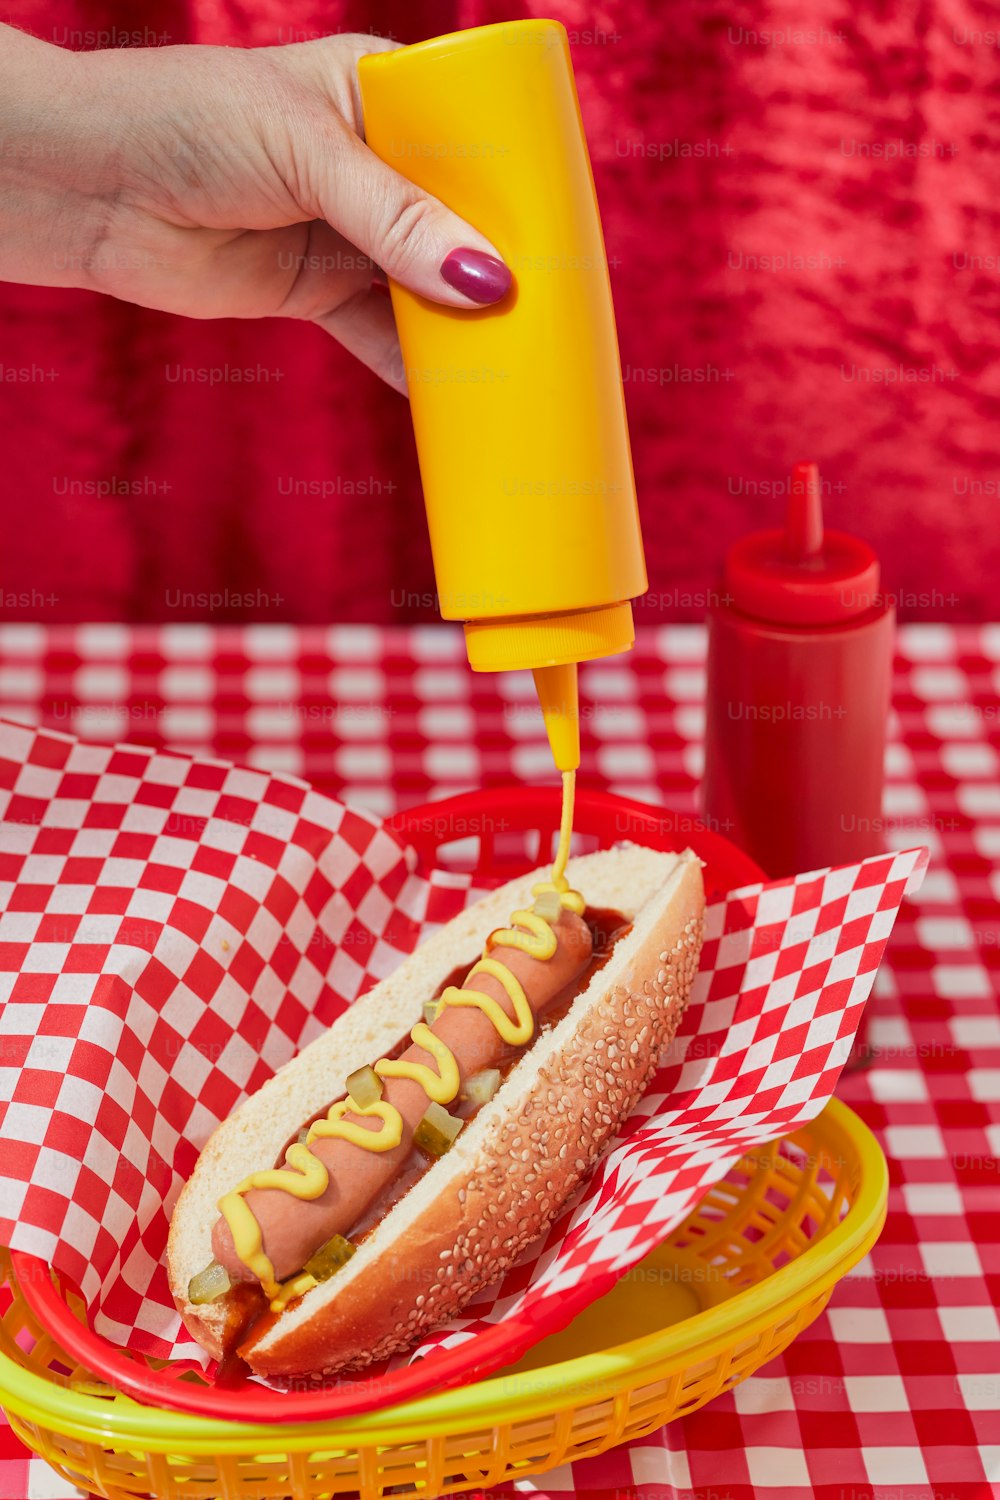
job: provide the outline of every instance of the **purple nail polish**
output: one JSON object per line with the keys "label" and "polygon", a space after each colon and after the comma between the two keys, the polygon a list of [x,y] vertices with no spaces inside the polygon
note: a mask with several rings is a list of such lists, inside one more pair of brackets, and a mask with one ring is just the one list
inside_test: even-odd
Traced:
{"label": "purple nail polish", "polygon": [[475,249],[463,247],[452,251],[441,265],[441,276],[447,284],[477,303],[484,305],[498,302],[509,289],[512,279],[510,270],[500,259]]}

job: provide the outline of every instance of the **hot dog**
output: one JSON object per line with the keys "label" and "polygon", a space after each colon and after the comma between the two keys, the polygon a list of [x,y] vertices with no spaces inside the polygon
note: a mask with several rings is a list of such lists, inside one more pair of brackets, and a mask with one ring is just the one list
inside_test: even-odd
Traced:
{"label": "hot dog", "polygon": [[[186,1326],[216,1358],[234,1348],[260,1374],[310,1376],[360,1367],[410,1345],[422,1332],[451,1317],[546,1228],[639,1098],[682,1012],[697,963],[703,902],[699,862],[690,854],[670,855],[629,847],[572,860],[552,914],[553,882],[542,872],[504,887],[440,929],[389,978],[380,982],[214,1132],[175,1208],[167,1253],[171,1287]],[[544,958],[516,947],[519,935],[537,900],[550,915],[551,952]],[[440,1110],[451,1145],[438,1157],[417,1149],[432,1111]],[[224,1289],[207,1302],[191,1296],[200,1276],[215,1263]],[[487,955],[467,974],[462,970],[421,1024],[423,1007],[477,948]],[[479,1079],[498,1072],[501,1078],[475,1106],[465,1095]],[[306,1183],[313,1172],[322,1189],[300,1199],[283,1182]],[[598,908],[622,914],[600,926]],[[565,905],[576,891],[584,911]],[[289,1140],[287,1164],[276,1171]]]}
{"label": "hot dog", "polygon": [[[329,1173],[329,1186],[319,1198],[290,1203],[287,1194],[274,1189],[254,1189],[245,1195],[246,1204],[261,1227],[263,1248],[280,1282],[300,1272],[312,1253],[336,1234],[347,1235],[382,1190],[400,1173],[412,1148],[414,1132],[427,1109],[427,1095],[418,1082],[402,1077],[386,1079],[382,1099],[399,1111],[404,1125],[400,1146],[377,1154],[344,1139],[318,1140],[312,1148]],[[591,929],[579,914],[563,909],[553,925],[558,947],[550,959],[539,959],[520,949],[497,945],[496,951],[521,985],[537,1021],[550,1003],[584,970],[592,955]],[[463,1086],[475,1075],[503,1061],[506,1048],[495,1027],[481,1010],[471,1007],[444,1009],[429,1028],[455,1056]],[[232,1281],[256,1280],[238,1256],[228,1222],[221,1216],[212,1233],[213,1255]],[[488,993],[513,1021],[513,1006],[502,983],[488,973],[466,978],[463,987]],[[435,1059],[422,1047],[412,1044],[402,1055],[402,1060],[433,1068]],[[361,1128],[378,1132],[378,1123],[358,1117]]]}

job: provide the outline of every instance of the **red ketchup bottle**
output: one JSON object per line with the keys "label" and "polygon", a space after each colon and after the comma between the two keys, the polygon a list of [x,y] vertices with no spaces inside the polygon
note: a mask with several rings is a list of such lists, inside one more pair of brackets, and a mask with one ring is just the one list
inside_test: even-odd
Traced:
{"label": "red ketchup bottle", "polygon": [[703,807],[706,816],[774,878],[856,860],[882,850],[883,760],[890,693],[895,610],[879,596],[879,561],[867,543],[843,532],[824,531],[817,465],[802,463],[793,470],[785,529],[753,533],[735,543],[725,558],[721,601],[710,609]]}

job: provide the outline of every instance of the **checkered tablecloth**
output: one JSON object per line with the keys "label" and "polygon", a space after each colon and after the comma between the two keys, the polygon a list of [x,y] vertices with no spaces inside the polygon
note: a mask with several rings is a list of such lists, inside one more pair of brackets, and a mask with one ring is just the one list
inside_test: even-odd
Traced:
{"label": "checkered tablecloth", "polygon": [[[843,1078],[838,1092],[876,1129],[890,1158],[892,1183],[887,1228],[872,1255],[836,1288],[829,1309],[787,1352],[733,1392],[649,1439],[519,1485],[520,1490],[647,1500],[807,1500],[975,1500],[1000,1492],[1000,1077],[1000,783],[1000,627],[909,626],[901,634],[885,816],[890,846],[930,845],[932,865],[915,903],[904,907],[878,981],[868,1033],[869,1066]],[[205,752],[301,775],[343,800],[384,812],[470,787],[551,777],[551,764],[528,677],[474,677],[466,670],[460,633],[435,626],[410,630],[92,626],[56,629],[0,626],[0,715],[62,729],[95,741],[121,740]],[[645,631],[631,656],[583,669],[584,781],[694,814],[700,763],[704,638],[694,627]],[[75,1495],[3,1429],[0,1439],[0,1500]]]}

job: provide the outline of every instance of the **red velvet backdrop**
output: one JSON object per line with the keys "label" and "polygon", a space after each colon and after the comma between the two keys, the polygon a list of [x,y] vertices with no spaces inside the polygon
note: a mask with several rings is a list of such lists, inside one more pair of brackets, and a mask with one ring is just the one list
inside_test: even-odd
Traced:
{"label": "red velvet backdrop", "polygon": [[[785,473],[795,458],[822,462],[830,522],[860,531],[876,545],[904,617],[996,618],[998,453],[998,148],[996,14],[990,5],[961,0],[937,7],[822,0],[807,9],[773,0],[634,0],[627,6],[508,0],[296,0],[58,0],[9,0],[3,18],[65,45],[93,45],[86,32],[147,27],[149,39],[256,45],[366,28],[409,41],[464,26],[534,14],[554,14],[569,27],[610,252],[651,584],[640,618],[699,619],[727,542],[749,527],[778,520]],[[310,325],[187,322],[88,294],[0,286],[0,440],[4,461],[2,602],[6,618],[389,620],[433,616],[430,565],[406,406]],[[188,384],[180,371],[252,370],[251,383]]]}

